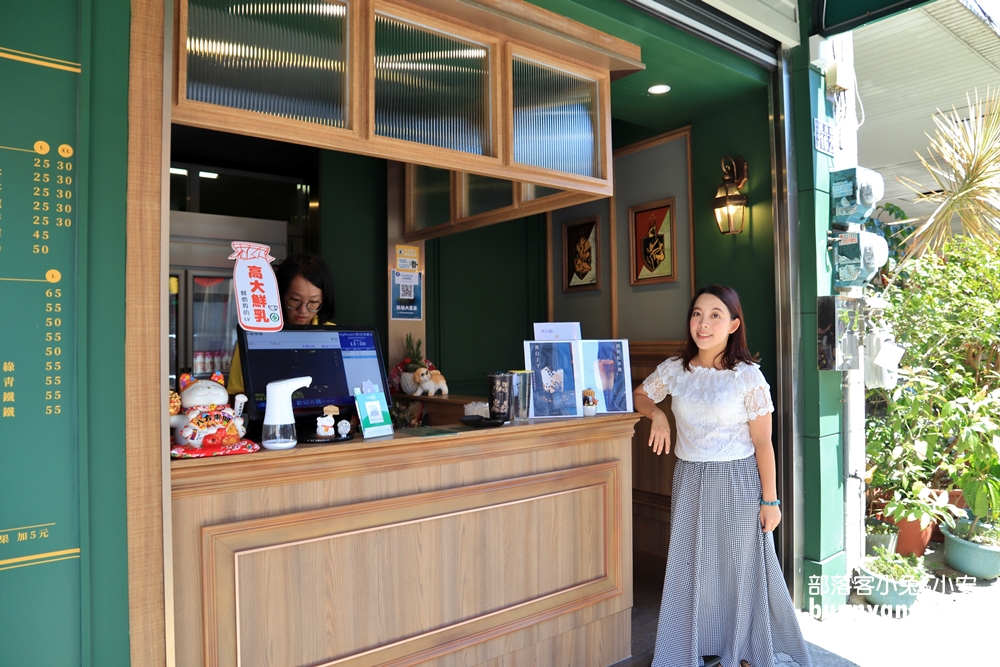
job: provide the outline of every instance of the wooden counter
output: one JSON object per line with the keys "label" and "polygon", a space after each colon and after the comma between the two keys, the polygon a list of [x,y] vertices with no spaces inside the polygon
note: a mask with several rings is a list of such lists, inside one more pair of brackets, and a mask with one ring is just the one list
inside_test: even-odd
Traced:
{"label": "wooden counter", "polygon": [[176,664],[208,667],[405,666],[538,666],[606,667],[629,656],[631,605],[631,441],[637,414],[569,420],[535,420],[528,424],[429,437],[406,435],[223,458],[173,461],[171,467]]}

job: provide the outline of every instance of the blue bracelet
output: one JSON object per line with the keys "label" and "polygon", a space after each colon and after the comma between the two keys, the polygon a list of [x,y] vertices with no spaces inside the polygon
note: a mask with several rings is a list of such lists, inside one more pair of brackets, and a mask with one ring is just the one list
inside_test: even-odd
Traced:
{"label": "blue bracelet", "polygon": [[773,507],[780,506],[780,500],[777,499],[773,501],[767,501],[761,500],[760,503],[761,506],[771,506]]}

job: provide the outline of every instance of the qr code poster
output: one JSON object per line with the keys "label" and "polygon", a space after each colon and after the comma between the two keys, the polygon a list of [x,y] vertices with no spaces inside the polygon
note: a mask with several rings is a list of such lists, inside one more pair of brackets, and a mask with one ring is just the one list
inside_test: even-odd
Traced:
{"label": "qr code poster", "polygon": [[398,320],[422,320],[422,273],[405,272],[394,269],[390,271],[391,295],[391,319]]}

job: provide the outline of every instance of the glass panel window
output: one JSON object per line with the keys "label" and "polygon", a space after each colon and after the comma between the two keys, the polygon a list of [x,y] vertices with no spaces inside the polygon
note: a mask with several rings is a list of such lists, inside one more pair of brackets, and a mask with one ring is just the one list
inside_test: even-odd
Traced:
{"label": "glass panel window", "polygon": [[523,183],[521,189],[522,195],[521,199],[523,203],[565,192],[563,190],[535,184]]}
{"label": "glass panel window", "polygon": [[489,95],[489,47],[455,37],[385,15],[377,13],[375,19],[375,134],[480,155],[492,155]]}
{"label": "glass panel window", "polygon": [[237,310],[233,294],[232,279],[215,275],[193,275],[191,284],[192,306],[192,374],[197,377],[207,377],[217,370],[228,376],[231,355],[236,342]]}
{"label": "glass panel window", "polygon": [[601,177],[601,171],[597,132],[598,86],[596,81],[520,58],[513,58],[513,73],[514,162],[591,177]]}
{"label": "glass panel window", "polygon": [[188,5],[187,64],[187,99],[335,127],[346,127],[346,49],[347,3],[328,0],[315,0],[311,2],[265,2],[258,0],[190,0]]}
{"label": "glass panel window", "polygon": [[448,170],[419,166],[412,166],[411,171],[411,211],[413,228],[419,230],[449,223],[451,218],[450,205],[451,200],[450,191],[450,174]]}
{"label": "glass panel window", "polygon": [[468,217],[491,211],[508,207],[513,205],[513,182],[505,180],[472,174],[468,174],[464,176],[465,184],[465,211],[464,217]]}

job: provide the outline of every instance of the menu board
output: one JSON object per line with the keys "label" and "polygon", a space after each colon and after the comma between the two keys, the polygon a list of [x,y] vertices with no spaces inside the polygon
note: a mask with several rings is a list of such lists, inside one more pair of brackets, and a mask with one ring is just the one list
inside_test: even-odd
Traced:
{"label": "menu board", "polygon": [[84,330],[78,320],[78,251],[80,216],[79,94],[82,74],[79,59],[79,6],[76,0],[39,3],[22,0],[6,1],[0,28],[0,144],[0,354],[0,620],[6,637],[0,650],[0,664],[73,664],[79,662],[80,607],[80,513],[81,499],[78,409],[78,331]]}

